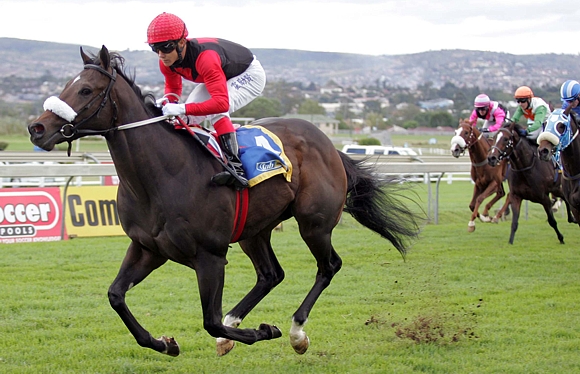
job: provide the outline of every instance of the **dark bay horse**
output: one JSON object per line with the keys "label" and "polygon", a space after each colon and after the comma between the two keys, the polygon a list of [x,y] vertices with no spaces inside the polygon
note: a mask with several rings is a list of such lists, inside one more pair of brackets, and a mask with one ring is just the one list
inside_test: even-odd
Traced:
{"label": "dark bay horse", "polygon": [[[551,163],[540,162],[537,153],[537,147],[524,137],[519,136],[520,126],[510,121],[502,126],[494,137],[494,144],[487,155],[490,165],[498,165],[503,159],[508,159],[511,166],[508,176],[509,191],[508,198],[512,208],[512,222],[509,243],[513,244],[516,230],[517,231],[522,199],[528,200],[542,205],[546,213],[549,225],[553,228],[557,235],[559,241],[563,244],[565,239],[558,229],[552,210],[552,202],[550,194],[556,197],[564,198],[561,186],[561,178]],[[568,215],[570,218],[570,212],[567,202]]]}
{"label": "dark bay horse", "polygon": [[[223,169],[217,159],[184,130],[176,131],[153,104],[152,95],[144,96],[132,78],[124,73],[123,58],[103,46],[96,56],[88,56],[80,49],[85,68],[67,84],[58,98],[53,97],[48,109],[28,126],[32,143],[50,151],[56,144],[99,133],[105,137],[120,180],[117,199],[121,223],[131,242],[117,276],[108,290],[110,303],[140,346],[174,356],[179,354],[179,347],[173,338],[154,339],[131,313],[125,301],[126,292],[141,282],[154,270],[171,260],[191,268],[196,272],[203,313],[203,326],[217,341],[218,355],[228,353],[236,341],[248,344],[280,337],[282,332],[275,326],[262,324],[257,328],[238,328],[244,318],[285,277],[270,242],[272,230],[280,223],[292,217],[297,221],[300,234],[316,260],[317,271],[313,287],[293,315],[290,331],[291,344],[297,353],[304,354],[310,343],[303,328],[316,301],[343,264],[331,242],[332,231],[339,221],[343,210],[349,213],[359,222],[387,239],[404,255],[408,244],[419,234],[419,218],[406,203],[388,191],[401,188],[395,179],[382,183],[371,169],[337,151],[328,137],[311,123],[296,119],[269,118],[255,122],[277,135],[293,168],[290,183],[280,174],[249,188],[249,211],[238,243],[254,265],[257,276],[255,287],[222,319],[222,298],[226,257],[234,228],[237,192],[234,188],[212,184],[211,177]],[[133,127],[151,120],[147,126]]]}
{"label": "dark bay horse", "polygon": [[538,140],[539,145],[538,150],[541,161],[552,161],[552,155],[558,152],[563,174],[562,179],[562,183],[563,191],[569,204],[576,223],[580,224],[580,146],[579,127],[574,115],[570,115],[561,109],[555,109],[548,118],[544,131],[539,135]]}
{"label": "dark bay horse", "polygon": [[[489,211],[493,205],[505,195],[503,183],[507,167],[507,160],[502,160],[499,167],[494,167],[488,164],[488,152],[491,146],[489,141],[483,135],[469,120],[461,119],[459,125],[451,142],[451,152],[453,156],[457,158],[464,153],[468,149],[471,162],[471,178],[474,183],[474,189],[472,199],[469,205],[472,214],[468,226],[468,231],[471,232],[475,231],[475,220],[478,216],[482,222],[491,222],[492,220],[489,216]],[[496,194],[485,206],[482,214],[479,214],[479,208],[485,199],[493,194]],[[501,217],[498,213],[493,219],[493,222],[498,222]]]}

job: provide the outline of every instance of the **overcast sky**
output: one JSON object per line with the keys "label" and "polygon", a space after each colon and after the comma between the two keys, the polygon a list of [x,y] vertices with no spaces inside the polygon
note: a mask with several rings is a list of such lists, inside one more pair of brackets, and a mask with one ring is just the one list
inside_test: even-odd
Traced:
{"label": "overcast sky", "polygon": [[75,44],[85,46],[99,47],[104,44],[110,49],[119,51],[148,49],[146,38],[147,27],[153,18],[163,12],[175,13],[185,21],[191,37],[218,37],[231,40],[250,48],[273,48],[380,55],[404,54],[445,49],[469,49],[522,54],[557,53],[580,54],[580,1],[576,0],[312,0],[280,0],[136,1],[114,0],[91,1],[69,0],[45,0],[39,1],[21,0],[1,1],[0,36]]}

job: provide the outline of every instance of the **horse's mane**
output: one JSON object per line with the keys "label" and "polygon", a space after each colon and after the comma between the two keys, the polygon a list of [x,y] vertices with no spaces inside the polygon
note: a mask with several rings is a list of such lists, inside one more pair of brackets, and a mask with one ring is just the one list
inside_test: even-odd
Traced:
{"label": "horse's mane", "polygon": [[[161,111],[155,104],[155,96],[151,93],[144,94],[139,86],[135,82],[136,79],[135,70],[128,72],[125,63],[125,59],[119,53],[113,52],[109,52],[111,66],[129,85],[141,102],[143,106],[151,116],[161,116]],[[100,58],[94,54],[90,53],[91,63],[95,65],[101,65]]]}

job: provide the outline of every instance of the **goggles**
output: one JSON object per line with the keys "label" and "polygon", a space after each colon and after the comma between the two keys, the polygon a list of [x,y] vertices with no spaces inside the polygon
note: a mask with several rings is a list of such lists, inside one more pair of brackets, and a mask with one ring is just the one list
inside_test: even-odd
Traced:
{"label": "goggles", "polygon": [[524,103],[528,102],[528,99],[526,98],[517,98],[516,101],[518,103]]}
{"label": "goggles", "polygon": [[153,52],[157,53],[161,52],[165,54],[171,53],[172,52],[177,48],[178,42],[179,41],[164,41],[166,42],[162,42],[151,44],[150,45],[150,46]]}
{"label": "goggles", "polygon": [[564,100],[568,103],[572,103],[573,102],[579,98],[577,95],[576,97],[569,99]]}

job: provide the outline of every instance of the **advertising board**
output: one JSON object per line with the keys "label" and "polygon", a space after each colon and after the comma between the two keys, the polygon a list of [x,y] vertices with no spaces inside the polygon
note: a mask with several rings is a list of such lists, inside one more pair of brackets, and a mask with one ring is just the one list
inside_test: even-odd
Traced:
{"label": "advertising board", "polygon": [[109,236],[126,235],[121,227],[117,209],[116,196],[118,186],[84,186],[82,187],[69,187],[63,204],[65,208],[65,223],[67,228],[67,232],[70,237],[88,237]]}
{"label": "advertising board", "polygon": [[62,233],[62,209],[60,187],[52,188],[32,188],[0,189],[0,242],[5,244],[29,242],[52,241],[66,239],[66,233]]}

